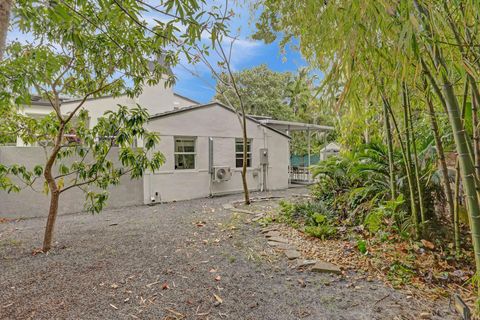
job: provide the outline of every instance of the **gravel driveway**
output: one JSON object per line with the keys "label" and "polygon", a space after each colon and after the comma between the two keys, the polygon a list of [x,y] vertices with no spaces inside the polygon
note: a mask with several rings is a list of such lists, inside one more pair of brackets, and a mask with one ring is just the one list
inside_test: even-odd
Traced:
{"label": "gravel driveway", "polygon": [[[355,286],[350,285],[348,278],[333,275],[299,271],[286,258],[269,248],[256,223],[249,222],[248,214],[236,214],[224,209],[222,205],[240,199],[241,195],[164,204],[108,210],[94,216],[83,213],[62,216],[58,219],[56,233],[56,247],[47,255],[42,254],[32,255],[32,248],[40,247],[45,219],[32,219],[0,224],[0,319],[273,319],[414,319],[426,311],[433,314],[433,319],[454,318],[447,309],[432,310],[432,306],[421,303],[380,283],[356,281]],[[286,197],[305,192],[305,189],[291,189],[273,194]]]}

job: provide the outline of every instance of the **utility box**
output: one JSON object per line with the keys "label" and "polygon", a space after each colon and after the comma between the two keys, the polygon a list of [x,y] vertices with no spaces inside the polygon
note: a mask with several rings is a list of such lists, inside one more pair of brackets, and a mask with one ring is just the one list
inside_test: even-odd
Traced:
{"label": "utility box", "polygon": [[269,149],[264,148],[260,149],[260,165],[268,165],[269,162],[268,157],[268,150]]}

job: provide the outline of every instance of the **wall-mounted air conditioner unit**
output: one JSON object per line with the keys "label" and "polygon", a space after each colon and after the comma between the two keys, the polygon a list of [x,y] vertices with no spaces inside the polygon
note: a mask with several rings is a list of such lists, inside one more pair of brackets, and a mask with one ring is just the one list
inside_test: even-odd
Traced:
{"label": "wall-mounted air conditioner unit", "polygon": [[227,181],[231,179],[232,173],[230,167],[214,167],[213,174],[213,180],[217,182]]}

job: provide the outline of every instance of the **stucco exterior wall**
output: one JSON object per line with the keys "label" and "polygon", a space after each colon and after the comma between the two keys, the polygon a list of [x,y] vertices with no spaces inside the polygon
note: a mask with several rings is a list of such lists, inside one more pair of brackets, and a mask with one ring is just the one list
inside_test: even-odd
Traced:
{"label": "stucco exterior wall", "polygon": [[[43,188],[44,181],[43,178],[36,181],[33,187],[40,192],[35,191],[30,188],[23,189],[21,192],[8,194],[4,191],[0,191],[0,217],[20,218],[23,217],[36,217],[47,216],[49,204],[49,196],[41,192]],[[143,183],[141,179],[136,180],[132,180],[127,176],[123,176],[118,186],[112,186],[109,190],[109,197],[107,207],[111,208],[143,204]],[[43,148],[39,147],[0,147],[0,163],[7,165],[16,163],[24,165],[28,168],[32,169],[35,165],[45,163],[45,157]],[[60,198],[59,209],[59,214],[83,211],[85,196],[83,192],[74,188],[63,193]],[[113,159],[117,159],[116,150],[112,150],[110,157]]]}
{"label": "stucco exterior wall", "polygon": [[[146,86],[138,97],[130,98],[125,95],[114,98],[112,97],[104,97],[88,100],[84,103],[83,108],[89,111],[90,121],[90,126],[94,126],[97,122],[97,119],[102,116],[107,111],[114,111],[118,109],[118,104],[130,107],[134,107],[138,104],[143,107],[146,108],[150,115],[172,110],[176,108],[181,108],[193,105],[193,102],[181,96],[174,94],[172,87],[165,87],[165,82],[161,81],[160,83],[154,86]],[[74,110],[79,103],[79,101],[66,102],[62,104],[62,113],[68,113]]]}
{"label": "stucco exterior wall", "polygon": [[[88,110],[89,114],[90,121],[89,122],[91,128],[96,125],[99,117],[103,116],[105,112],[110,111],[114,111],[118,110],[118,104],[123,105],[134,108],[135,104],[134,100],[126,96],[121,96],[117,97],[104,97],[93,99],[88,100],[83,104],[82,109]],[[61,107],[62,113],[67,114],[73,111],[82,101],[71,101],[69,102],[64,102]]]}
{"label": "stucco exterior wall", "polygon": [[[137,97],[131,98],[125,95],[114,98],[110,96],[89,99],[85,101],[82,108],[89,111],[90,121],[90,127],[96,125],[99,117],[103,116],[106,111],[114,111],[118,109],[118,105],[124,105],[130,107],[134,107],[138,104],[147,109],[150,115],[152,115],[176,109],[179,109],[198,104],[198,103],[184,96],[174,93],[173,87],[165,87],[165,81],[161,81],[160,83],[154,86],[145,86],[142,93]],[[48,103],[44,102],[39,103],[34,101],[31,105],[22,107],[20,113],[33,117],[41,118],[53,112],[52,108]],[[73,111],[81,102],[80,100],[63,101],[61,108],[62,114],[66,115]],[[17,146],[26,146],[21,139],[17,139]]]}
{"label": "stucco exterior wall", "polygon": [[199,103],[195,101],[181,95],[174,93],[173,102],[173,107],[176,108],[182,108],[194,105],[198,105]]}
{"label": "stucco exterior wall", "polygon": [[[157,145],[157,149],[163,153],[166,160],[159,172],[147,174],[144,179],[144,203],[151,203],[152,197],[157,202],[183,200],[242,191],[241,168],[235,168],[235,138],[242,138],[241,126],[236,115],[217,104],[154,119],[148,123],[147,127],[150,131],[159,132],[162,141]],[[262,185],[263,172],[260,163],[260,149],[267,147],[269,151],[269,161],[267,177],[267,186],[270,190],[288,188],[289,139],[252,121],[247,121],[248,136],[252,141],[252,163],[247,175],[249,190],[259,190]],[[196,137],[196,164],[195,169],[187,170],[174,170],[174,140],[176,136],[189,136]],[[223,182],[213,182],[208,171],[209,163],[208,141],[211,136],[213,140],[213,166],[228,166],[233,170],[231,180]]]}

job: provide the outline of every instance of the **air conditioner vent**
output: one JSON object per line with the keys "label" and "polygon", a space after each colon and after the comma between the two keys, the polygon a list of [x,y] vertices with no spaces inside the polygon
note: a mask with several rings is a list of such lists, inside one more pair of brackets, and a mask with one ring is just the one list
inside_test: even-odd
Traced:
{"label": "air conditioner vent", "polygon": [[213,174],[213,180],[217,182],[227,181],[230,180],[232,175],[230,167],[214,167]]}

